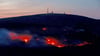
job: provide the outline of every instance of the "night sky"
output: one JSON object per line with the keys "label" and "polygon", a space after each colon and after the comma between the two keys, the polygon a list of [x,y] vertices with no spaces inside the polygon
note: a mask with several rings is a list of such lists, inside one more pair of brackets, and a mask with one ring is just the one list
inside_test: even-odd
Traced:
{"label": "night sky", "polygon": [[46,13],[47,8],[49,8],[50,13],[52,11],[54,11],[56,13],[62,13],[66,12],[66,14],[74,14],[81,15],[97,19],[100,19],[100,0],[0,0],[0,18],[11,17],[19,16],[37,14]]}

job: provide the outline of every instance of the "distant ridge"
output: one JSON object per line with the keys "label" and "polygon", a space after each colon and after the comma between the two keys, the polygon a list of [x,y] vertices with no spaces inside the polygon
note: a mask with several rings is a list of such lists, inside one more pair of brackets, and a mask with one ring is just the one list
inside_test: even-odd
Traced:
{"label": "distant ridge", "polygon": [[[47,13],[49,14],[39,14],[35,15],[21,16],[17,17],[7,18],[0,19],[0,21],[1,25],[3,21],[4,22],[7,23],[8,22],[13,23],[17,23],[22,24],[20,23],[31,24],[35,24],[33,23],[38,24],[50,25],[54,26],[52,25],[56,26],[62,26],[70,24],[69,25],[75,24],[81,22],[91,22],[96,20],[94,19],[82,16],[77,15],[65,14],[51,13]],[[51,23],[52,21],[52,24]],[[9,24],[10,23],[8,23],[8,24]]]}
{"label": "distant ridge", "polygon": [[90,31],[91,29],[94,33],[95,32],[99,34],[100,32],[99,28],[100,30],[100,21],[99,20],[95,20],[95,19],[83,16],[78,15],[66,14],[53,13],[49,13],[47,14],[39,14],[35,15],[21,16],[17,17],[7,18],[0,19],[0,27],[3,28],[12,26],[13,28],[13,26],[16,27],[24,27],[22,26],[26,27],[36,25],[48,26],[53,27],[60,27],[69,26],[74,27],[78,24],[81,24],[82,23],[87,25]]}
{"label": "distant ridge", "polygon": [[[69,15],[76,16],[87,17],[85,16],[77,15],[73,14],[69,14],[61,13],[43,13],[45,14],[40,14],[30,15],[18,16],[5,18],[0,18],[1,19],[6,19],[11,18],[22,17],[26,17],[33,16],[46,15]],[[89,18],[88,16],[87,18]],[[91,19],[93,19],[92,17]]]}

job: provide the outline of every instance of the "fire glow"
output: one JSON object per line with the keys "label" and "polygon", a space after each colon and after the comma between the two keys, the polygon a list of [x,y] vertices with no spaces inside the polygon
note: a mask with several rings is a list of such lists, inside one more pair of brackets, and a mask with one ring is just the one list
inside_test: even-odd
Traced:
{"label": "fire glow", "polygon": [[91,44],[85,41],[84,42],[76,45],[77,46],[84,46],[89,44]]}
{"label": "fire glow", "polygon": [[[49,36],[49,37],[44,38],[44,42],[46,43],[42,43],[40,44],[45,44],[53,46],[60,48],[71,46],[80,46],[78,47],[84,46],[92,43],[86,42],[88,41],[83,41],[79,43],[73,44],[75,41],[71,42],[73,43],[68,43],[67,42],[69,41],[69,39],[63,39],[63,41],[61,41],[57,39],[54,37]],[[10,39],[13,40],[18,40],[23,42],[27,44],[28,42],[29,44],[32,39],[32,35],[26,34],[19,34],[12,32],[10,32],[9,35],[10,35]],[[35,42],[35,43],[42,40],[38,37],[39,38],[34,39],[36,40],[36,42],[34,40],[33,44]],[[68,44],[64,44],[66,43],[67,43]],[[70,41],[71,41],[72,40],[70,40]],[[63,42],[64,42],[65,43],[63,43]]]}
{"label": "fire glow", "polygon": [[32,39],[32,36],[27,34],[24,34],[18,35],[15,33],[10,32],[12,33],[9,34],[11,38],[11,40],[19,40],[24,42],[27,43]]}
{"label": "fire glow", "polygon": [[46,43],[53,46],[60,48],[67,46],[66,45],[61,43],[60,41],[56,39],[51,37],[47,37],[46,39]]}

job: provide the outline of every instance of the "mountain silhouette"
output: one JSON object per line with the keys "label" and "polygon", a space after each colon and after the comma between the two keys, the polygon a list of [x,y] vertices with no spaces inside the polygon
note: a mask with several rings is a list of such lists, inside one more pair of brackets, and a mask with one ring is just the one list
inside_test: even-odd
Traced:
{"label": "mountain silhouette", "polygon": [[92,27],[88,29],[90,29],[96,31],[100,30],[97,28],[100,28],[99,24],[100,26],[100,21],[98,20],[97,20],[90,18],[82,16],[76,15],[62,14],[55,14],[49,13],[51,14],[42,14],[34,15],[24,16],[16,17],[8,18],[0,19],[0,27],[2,28],[6,27],[11,28],[9,27],[14,28],[15,27],[16,28],[21,27],[19,28],[23,27],[21,28],[31,26],[35,26],[40,25],[38,26],[42,26],[46,27],[44,26],[53,27],[62,27],[66,26],[75,27],[76,25],[81,23],[82,24],[83,23],[87,25],[87,27]]}
{"label": "mountain silhouette", "polygon": [[46,25],[49,26],[64,26],[69,25],[70,26],[71,25],[72,26],[76,24],[81,22],[88,23],[89,22],[90,23],[95,21],[95,20],[90,18],[76,15],[60,14],[54,14],[50,13],[52,14],[41,14],[35,15],[23,16],[10,18],[0,19],[0,24],[2,24],[1,27],[4,23],[4,25],[8,24],[6,25],[18,24],[16,25],[27,24],[38,24],[46,26]]}

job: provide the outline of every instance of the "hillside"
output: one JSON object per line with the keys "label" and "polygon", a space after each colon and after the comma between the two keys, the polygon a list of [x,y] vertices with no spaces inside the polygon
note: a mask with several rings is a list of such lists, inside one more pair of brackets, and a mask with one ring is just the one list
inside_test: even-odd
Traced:
{"label": "hillside", "polygon": [[[8,39],[7,35],[8,36],[8,34],[6,35],[5,33],[8,33],[10,31],[10,32],[14,32],[18,34],[31,34],[32,36],[36,35],[34,36],[39,37],[41,38],[45,36],[45,37],[49,36],[53,36],[53,37],[61,39],[60,38],[64,39],[63,38],[73,39],[72,40],[74,39],[75,41],[76,39],[80,41],[83,40],[81,41],[86,41],[93,42],[97,44],[100,36],[100,21],[98,20],[97,20],[90,18],[82,16],[77,15],[61,14],[37,14],[39,15],[34,15],[22,16],[18,17],[6,18],[0,19],[0,23],[1,33],[0,31],[1,35],[0,34],[1,38],[1,40],[4,35],[5,35]],[[72,43],[74,43],[73,40]]]}

